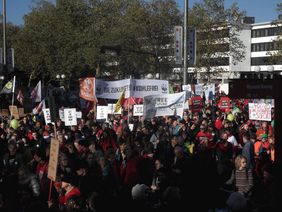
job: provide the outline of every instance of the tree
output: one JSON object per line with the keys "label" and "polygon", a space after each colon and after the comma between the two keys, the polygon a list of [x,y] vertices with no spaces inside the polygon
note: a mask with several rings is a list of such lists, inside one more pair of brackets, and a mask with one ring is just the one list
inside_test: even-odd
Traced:
{"label": "tree", "polygon": [[240,11],[236,3],[232,5],[229,8],[225,9],[224,4],[224,0],[203,0],[203,3],[195,3],[193,7],[189,12],[189,25],[196,28],[197,32],[197,54],[196,71],[201,74],[202,77],[207,76],[209,80],[212,75],[217,75],[224,70],[218,68],[212,69],[220,64],[225,63],[229,66],[229,57],[232,57],[233,64],[235,64],[243,59],[244,59],[244,46],[242,42],[238,37],[238,32],[242,29],[241,20],[245,13]]}
{"label": "tree", "polygon": [[276,9],[278,13],[278,16],[279,18],[271,23],[277,27],[277,31],[278,39],[274,41],[274,47],[276,47],[274,52],[272,51],[271,51],[267,53],[271,56],[270,61],[274,64],[282,64],[282,17],[282,3],[278,3]]}

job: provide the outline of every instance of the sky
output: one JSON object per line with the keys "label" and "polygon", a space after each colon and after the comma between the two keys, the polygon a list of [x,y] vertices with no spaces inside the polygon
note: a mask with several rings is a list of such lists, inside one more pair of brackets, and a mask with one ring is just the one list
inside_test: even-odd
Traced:
{"label": "sky", "polygon": [[[226,0],[226,5],[227,7],[234,3],[238,3],[240,9],[247,11],[247,16],[254,16],[256,22],[266,22],[271,21],[277,18],[278,14],[275,9],[277,4],[282,0]],[[24,25],[23,16],[31,11],[32,1],[34,0],[6,0],[6,8],[7,22],[11,22],[17,25]],[[189,0],[189,8],[191,8],[195,2],[200,2],[203,0]],[[180,9],[183,10],[184,0],[177,0]],[[1,8],[0,10],[2,14],[2,0],[0,6]],[[54,1],[56,0],[51,0]]]}

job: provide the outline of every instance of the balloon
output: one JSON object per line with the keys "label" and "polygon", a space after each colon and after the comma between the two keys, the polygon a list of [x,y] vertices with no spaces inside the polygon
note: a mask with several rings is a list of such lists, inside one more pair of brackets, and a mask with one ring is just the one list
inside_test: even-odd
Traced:
{"label": "balloon", "polygon": [[233,114],[228,114],[227,119],[228,121],[232,122],[234,119],[235,118]]}
{"label": "balloon", "polygon": [[11,119],[10,126],[11,127],[16,130],[18,128],[19,124],[17,119],[13,119],[12,121]]}

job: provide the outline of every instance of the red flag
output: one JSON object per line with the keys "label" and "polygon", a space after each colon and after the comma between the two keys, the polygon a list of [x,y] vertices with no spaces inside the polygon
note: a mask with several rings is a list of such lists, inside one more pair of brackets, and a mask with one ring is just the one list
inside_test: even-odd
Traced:
{"label": "red flag", "polygon": [[39,81],[35,88],[32,90],[31,95],[31,99],[32,99],[36,102],[41,102],[41,81]]}
{"label": "red flag", "polygon": [[87,77],[89,78],[81,78],[79,79],[80,87],[80,92],[79,96],[84,99],[89,101],[96,102],[97,100],[95,94],[95,78],[91,77]]}
{"label": "red flag", "polygon": [[18,92],[17,96],[17,100],[21,103],[22,106],[23,104],[24,98],[22,90],[20,89]]}

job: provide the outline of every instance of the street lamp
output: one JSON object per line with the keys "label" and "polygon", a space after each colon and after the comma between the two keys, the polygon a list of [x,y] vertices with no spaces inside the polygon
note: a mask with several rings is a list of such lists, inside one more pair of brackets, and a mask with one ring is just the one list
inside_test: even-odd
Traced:
{"label": "street lamp", "polygon": [[65,74],[61,74],[61,76],[59,73],[57,76],[56,74],[56,79],[60,80],[64,80],[66,77],[66,75]]}

